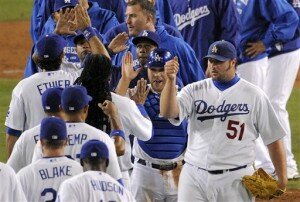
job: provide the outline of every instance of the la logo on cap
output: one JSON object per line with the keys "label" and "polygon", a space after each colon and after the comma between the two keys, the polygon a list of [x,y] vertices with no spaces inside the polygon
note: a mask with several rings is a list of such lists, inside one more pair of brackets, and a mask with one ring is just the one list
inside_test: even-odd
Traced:
{"label": "la logo on cap", "polygon": [[67,3],[71,3],[71,0],[66,0],[63,2]]}
{"label": "la logo on cap", "polygon": [[214,53],[217,53],[218,50],[215,44],[211,51]]}
{"label": "la logo on cap", "polygon": [[147,31],[143,31],[142,36],[148,36],[148,32]]}
{"label": "la logo on cap", "polygon": [[161,57],[156,53],[155,52],[154,59],[157,63],[158,62],[162,60],[162,57]]}

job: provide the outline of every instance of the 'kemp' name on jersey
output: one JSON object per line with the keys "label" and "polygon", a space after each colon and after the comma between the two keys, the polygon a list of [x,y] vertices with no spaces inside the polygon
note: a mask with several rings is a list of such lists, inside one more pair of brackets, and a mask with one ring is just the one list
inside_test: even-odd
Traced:
{"label": "'kemp' name on jersey", "polygon": [[205,114],[211,114],[213,115],[205,116],[201,116],[197,117],[197,120],[203,121],[211,119],[220,118],[221,121],[225,121],[228,116],[242,115],[249,114],[249,109],[248,104],[226,104],[226,100],[224,100],[222,104],[218,106],[210,105],[203,100],[197,100],[193,103],[195,104],[196,113],[200,115]]}

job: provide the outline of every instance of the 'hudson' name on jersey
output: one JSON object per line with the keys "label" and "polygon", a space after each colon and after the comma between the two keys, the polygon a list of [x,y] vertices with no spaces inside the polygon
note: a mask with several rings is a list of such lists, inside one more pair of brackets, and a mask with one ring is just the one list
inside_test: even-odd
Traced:
{"label": "'hudson' name on jersey", "polygon": [[249,114],[249,109],[248,104],[227,104],[225,99],[222,104],[218,106],[210,105],[203,100],[197,100],[193,103],[195,104],[196,113],[200,115],[207,114],[209,115],[204,116],[199,116],[198,115],[197,120],[203,121],[211,119],[220,118],[221,121],[225,121],[228,116],[242,115]]}
{"label": "'hudson' name on jersey", "polygon": [[189,25],[194,26],[195,22],[196,21],[201,18],[210,14],[210,12],[207,5],[205,5],[194,9],[188,8],[188,12],[184,14],[177,14],[179,13],[174,14],[174,19],[176,24],[178,28],[178,30],[182,30],[185,27]]}

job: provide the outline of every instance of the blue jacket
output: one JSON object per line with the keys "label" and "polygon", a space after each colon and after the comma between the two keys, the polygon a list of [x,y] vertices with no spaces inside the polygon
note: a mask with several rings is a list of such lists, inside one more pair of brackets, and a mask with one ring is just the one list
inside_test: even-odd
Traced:
{"label": "blue jacket", "polygon": [[121,23],[125,21],[125,18],[126,4],[124,0],[90,0],[93,2],[97,2],[101,8],[109,10],[115,13],[116,16],[120,24]]}
{"label": "blue jacket", "polygon": [[235,5],[232,0],[200,0],[202,1],[194,0],[171,0],[170,2],[174,15],[175,22],[184,39],[194,50],[198,59],[201,63],[202,67],[207,66],[203,62],[202,58],[207,55],[208,49],[211,44],[216,41],[221,40],[225,40],[229,41],[237,47],[240,39],[239,31],[240,27],[239,17],[237,13]]}
{"label": "blue jacket", "polygon": [[[298,25],[298,18],[297,14],[290,4],[283,0],[251,0],[247,1],[237,0],[236,1],[237,8],[240,15],[242,25],[241,26],[241,42],[239,48],[239,63],[243,63],[257,60],[262,58],[267,57],[267,52],[271,46],[278,42],[285,42],[293,38],[296,29]],[[246,46],[247,42],[256,42],[261,40],[264,44],[267,50],[254,58],[247,57],[244,53]]]}
{"label": "blue jacket", "polygon": [[40,24],[40,17],[38,17],[38,14],[40,10],[41,6],[43,2],[43,0],[34,0],[32,11],[31,22],[30,28],[30,32],[33,43],[34,43],[38,40],[39,36],[38,32]]}
{"label": "blue jacket", "polygon": [[[287,42],[280,42],[274,43],[276,44],[272,46],[269,55],[269,57],[272,57],[289,52],[296,50],[300,48],[300,21],[299,19],[298,25],[293,38],[292,39],[287,41]],[[298,18],[300,18],[300,2],[296,3],[294,3],[294,0],[288,0],[288,1],[293,7],[297,13],[298,14]]]}
{"label": "blue jacket", "polygon": [[[170,35],[166,31],[163,26],[157,26],[156,33],[160,36],[161,42],[159,45],[160,48],[164,48],[170,51],[173,56],[177,56],[179,60],[179,68],[178,77],[184,86],[193,82],[201,80],[205,78],[203,71],[195,55],[195,53],[189,45],[181,39]],[[113,64],[120,68],[123,55],[125,54],[125,50],[115,56],[113,59]],[[136,59],[136,48],[132,43],[130,38],[128,44],[129,48],[128,49],[132,54],[135,61]]]}

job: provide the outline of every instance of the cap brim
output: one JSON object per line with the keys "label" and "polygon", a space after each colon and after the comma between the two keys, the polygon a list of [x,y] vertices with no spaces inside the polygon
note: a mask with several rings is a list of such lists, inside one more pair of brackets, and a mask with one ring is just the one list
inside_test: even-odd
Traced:
{"label": "cap brim", "polygon": [[139,37],[135,37],[132,41],[133,44],[136,45],[140,42],[143,41],[148,41],[152,43],[157,46],[159,45],[153,40],[147,37],[143,36],[137,36]]}
{"label": "cap brim", "polygon": [[212,58],[217,60],[220,61],[224,62],[230,60],[230,58],[228,58],[216,55],[208,55],[204,57],[203,58],[203,59],[207,59]]}
{"label": "cap brim", "polygon": [[80,35],[75,36],[73,40],[74,44],[77,45],[77,43],[83,40],[86,40],[87,41],[83,34],[78,34]]}
{"label": "cap brim", "polygon": [[55,10],[54,12],[59,12],[59,10],[66,8],[73,8],[76,6],[74,5],[65,5],[61,7],[60,8]]}

